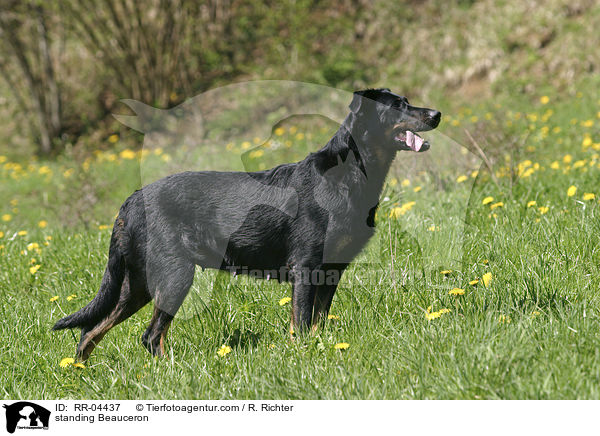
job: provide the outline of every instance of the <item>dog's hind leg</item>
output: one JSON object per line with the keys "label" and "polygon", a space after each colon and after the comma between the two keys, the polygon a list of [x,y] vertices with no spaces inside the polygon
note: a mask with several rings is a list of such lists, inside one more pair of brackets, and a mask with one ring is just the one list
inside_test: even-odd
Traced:
{"label": "dog's hind leg", "polygon": [[81,337],[77,350],[77,357],[82,360],[86,360],[89,356],[95,347],[110,329],[123,321],[135,313],[149,302],[151,298],[146,288],[144,280],[139,277],[132,277],[132,274],[126,274],[123,282],[119,299],[115,308],[104,318],[94,326],[86,327],[82,328]]}
{"label": "dog's hind leg", "polygon": [[155,306],[153,316],[149,325],[142,337],[142,342],[148,351],[155,356],[161,357],[165,354],[164,345],[164,341],[169,327],[174,316],[167,313]]}
{"label": "dog's hind leg", "polygon": [[163,259],[152,274],[153,278],[153,288],[158,289],[155,294],[155,306],[153,316],[149,325],[142,336],[142,343],[150,353],[156,356],[164,356],[164,340],[171,322],[186,296],[193,282],[195,266],[194,264],[182,259]]}

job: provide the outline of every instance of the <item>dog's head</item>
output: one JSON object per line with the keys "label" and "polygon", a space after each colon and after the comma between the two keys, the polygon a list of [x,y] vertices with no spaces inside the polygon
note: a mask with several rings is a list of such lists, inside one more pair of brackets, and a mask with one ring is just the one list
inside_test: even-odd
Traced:
{"label": "dog's head", "polygon": [[373,141],[396,150],[409,150],[418,152],[427,151],[431,145],[416,133],[434,129],[439,125],[441,118],[441,112],[431,109],[418,107],[410,105],[406,97],[396,95],[386,88],[355,91],[350,108],[355,117],[353,125],[353,134],[361,136],[363,140]]}

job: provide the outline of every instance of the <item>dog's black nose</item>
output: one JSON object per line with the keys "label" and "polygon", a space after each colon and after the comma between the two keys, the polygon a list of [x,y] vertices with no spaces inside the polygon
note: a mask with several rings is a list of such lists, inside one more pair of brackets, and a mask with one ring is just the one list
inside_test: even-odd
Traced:
{"label": "dog's black nose", "polygon": [[441,120],[441,112],[436,110],[430,110],[428,114],[428,119],[427,124],[428,124],[433,128],[437,127]]}

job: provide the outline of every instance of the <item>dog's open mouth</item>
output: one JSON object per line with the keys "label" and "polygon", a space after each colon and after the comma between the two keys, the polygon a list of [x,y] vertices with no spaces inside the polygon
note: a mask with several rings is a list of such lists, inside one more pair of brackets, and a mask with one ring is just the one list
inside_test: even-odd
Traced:
{"label": "dog's open mouth", "polygon": [[429,143],[417,134],[409,130],[405,130],[399,127],[393,129],[395,134],[394,138],[396,142],[401,142],[405,144],[409,149],[416,152],[423,151],[427,150],[429,147]]}

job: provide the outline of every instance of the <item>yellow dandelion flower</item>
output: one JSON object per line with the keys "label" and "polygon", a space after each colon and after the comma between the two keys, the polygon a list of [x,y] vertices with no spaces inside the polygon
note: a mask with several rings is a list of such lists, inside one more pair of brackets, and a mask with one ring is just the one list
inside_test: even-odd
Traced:
{"label": "yellow dandelion flower", "polygon": [[11,221],[12,217],[12,215],[10,214],[3,214],[1,218],[2,218],[2,221],[7,222]]}
{"label": "yellow dandelion flower", "polygon": [[416,193],[422,190],[422,187],[420,186],[418,186],[416,187],[412,190]]}
{"label": "yellow dandelion flower", "polygon": [[118,142],[119,138],[120,137],[116,134],[112,134],[114,135],[110,135],[108,139],[109,142],[114,144],[114,143]]}
{"label": "yellow dandelion flower", "polygon": [[452,273],[452,270],[443,270],[439,272],[441,273],[439,274],[444,275],[448,275]]}
{"label": "yellow dandelion flower", "polygon": [[103,230],[108,229],[111,227],[108,225],[99,225],[98,228],[99,230]]}
{"label": "yellow dandelion flower", "polygon": [[543,206],[541,207],[538,208],[538,209],[541,215],[545,214],[549,211],[549,207]]}
{"label": "yellow dandelion flower", "polygon": [[493,202],[494,198],[490,196],[487,197],[486,197],[482,200],[482,204],[485,205],[489,204],[489,203]]}
{"label": "yellow dandelion flower", "polygon": [[528,208],[535,206],[537,204],[535,200],[532,200],[528,202],[527,205]]}
{"label": "yellow dandelion flower", "polygon": [[340,319],[339,316],[334,315],[330,314],[328,316],[329,321],[330,320],[338,320]]}
{"label": "yellow dandelion flower", "polygon": [[406,213],[406,212],[407,211],[400,207],[394,207],[390,212],[389,217],[392,218],[398,218]]}
{"label": "yellow dandelion flower", "polygon": [[502,315],[501,314],[498,320],[499,323],[503,323],[508,324],[512,321],[511,320],[510,316]]}
{"label": "yellow dandelion flower", "polygon": [[297,133],[295,137],[297,141],[298,140],[303,140],[305,137],[304,133],[300,132],[298,133]]}
{"label": "yellow dandelion flower", "polygon": [[574,196],[575,195],[577,191],[577,187],[573,185],[569,187],[567,191],[567,196],[570,197]]}
{"label": "yellow dandelion flower", "polygon": [[71,365],[76,361],[72,358],[68,357],[69,358],[64,358],[60,361],[59,365],[62,369]]}
{"label": "yellow dandelion flower", "polygon": [[576,169],[584,167],[587,163],[587,161],[585,160],[579,160],[575,162],[572,167],[574,169]]}
{"label": "yellow dandelion flower", "polygon": [[70,301],[77,297],[76,294],[72,294],[67,297],[67,301]]}
{"label": "yellow dandelion flower", "polygon": [[469,178],[465,175],[462,175],[460,176],[456,179],[457,183],[461,183],[467,180]]}
{"label": "yellow dandelion flower", "polygon": [[45,237],[46,241],[48,241],[52,240],[52,236],[49,235]]}
{"label": "yellow dandelion flower", "polygon": [[46,220],[42,220],[38,222],[38,227],[44,229],[42,228],[46,228],[48,223],[47,222]]}
{"label": "yellow dandelion flower", "polygon": [[343,343],[339,343],[335,344],[333,348],[336,349],[341,350],[345,350],[349,348],[350,344],[349,343],[341,342]]}
{"label": "yellow dandelion flower", "polygon": [[438,312],[427,312],[425,315],[426,319],[429,321],[433,320],[434,319],[438,318],[442,315]]}
{"label": "yellow dandelion flower", "polygon": [[52,297],[48,300],[51,302],[57,301],[59,298],[59,296],[57,295]]}
{"label": "yellow dandelion flower", "polygon": [[449,291],[449,295],[453,295],[455,296],[460,295],[464,295],[465,294],[465,290],[461,288],[454,288]]}
{"label": "yellow dandelion flower", "polygon": [[250,149],[249,148],[253,145],[248,141],[244,141],[243,143],[242,141],[241,148],[244,150]]}
{"label": "yellow dandelion flower", "polygon": [[477,178],[478,174],[480,173],[478,172],[480,171],[476,170],[472,172],[470,176],[472,177],[470,178]]}
{"label": "yellow dandelion flower", "polygon": [[594,123],[594,120],[590,119],[589,119],[582,122],[581,123],[582,126],[585,127],[593,127]]}
{"label": "yellow dandelion flower", "polygon": [[391,210],[390,214],[390,218],[399,218],[399,217],[404,215],[413,208],[413,206],[417,203],[413,201],[404,204],[400,207],[396,207]]}
{"label": "yellow dandelion flower", "polygon": [[567,155],[563,156],[563,162],[567,164],[571,162],[572,160],[572,156],[569,154],[565,154]]}
{"label": "yellow dandelion flower", "polygon": [[5,234],[3,233],[5,232],[0,231],[0,238],[3,238]]}
{"label": "yellow dandelion flower", "polygon": [[474,286],[478,284],[479,283],[479,279],[475,279],[471,281],[470,280],[469,285]]}
{"label": "yellow dandelion flower", "polygon": [[285,133],[285,129],[281,127],[274,129],[274,134],[277,136],[281,136]]}
{"label": "yellow dandelion flower", "polygon": [[40,268],[42,266],[38,264],[38,265],[31,266],[29,269],[30,274],[35,275]]}
{"label": "yellow dandelion flower", "polygon": [[532,314],[532,316],[536,317],[537,316],[541,315],[541,312],[537,311],[533,311]]}
{"label": "yellow dandelion flower", "polygon": [[594,200],[595,198],[595,194],[593,193],[584,193],[583,196],[583,200],[585,201]]}
{"label": "yellow dandelion flower", "polygon": [[555,169],[559,169],[560,165],[558,161],[555,161],[551,163],[550,168]]}
{"label": "yellow dandelion flower", "polygon": [[130,160],[135,158],[136,157],[136,153],[132,150],[128,149],[125,149],[119,153],[119,156],[123,159]]}
{"label": "yellow dandelion flower", "polygon": [[81,369],[85,369],[85,365],[83,363],[79,362],[72,364],[73,367]]}
{"label": "yellow dandelion flower", "polygon": [[285,305],[291,301],[292,300],[291,297],[285,297],[279,300],[279,305],[281,306]]}
{"label": "yellow dandelion flower", "polygon": [[48,166],[44,165],[38,169],[38,173],[41,175],[53,174],[52,173],[52,171]]}
{"label": "yellow dandelion flower", "polygon": [[499,207],[503,207],[504,205],[504,203],[502,202],[498,202],[490,205],[490,209],[493,210]]}
{"label": "yellow dandelion flower", "polygon": [[37,243],[31,243],[26,246],[26,247],[28,251],[31,251],[39,248],[39,244]]}
{"label": "yellow dandelion flower", "polygon": [[249,153],[249,157],[250,159],[254,159],[262,157],[264,155],[264,151],[259,149],[260,150],[255,150]]}
{"label": "yellow dandelion flower", "polygon": [[548,96],[544,95],[545,96],[540,97],[540,102],[543,106],[544,105],[548,104],[550,100]]}
{"label": "yellow dandelion flower", "polygon": [[427,230],[431,232],[432,232],[436,231],[436,227],[435,225],[431,225]]}
{"label": "yellow dandelion flower", "polygon": [[232,351],[231,347],[227,345],[222,345],[218,351],[217,350],[217,354],[221,357],[223,357],[228,354]]}
{"label": "yellow dandelion flower", "polygon": [[297,126],[291,126],[289,129],[290,134],[295,134],[298,130]]}
{"label": "yellow dandelion flower", "polygon": [[29,233],[25,230],[20,230],[22,231],[18,231],[17,234],[19,236],[25,236]]}
{"label": "yellow dandelion flower", "polygon": [[429,306],[426,311],[425,316],[428,321],[439,318],[442,315],[450,312],[450,310],[446,308],[440,309],[441,310],[435,312],[431,312],[431,306]]}
{"label": "yellow dandelion flower", "polygon": [[490,271],[482,276],[482,280],[485,287],[488,287],[492,279],[492,274]]}
{"label": "yellow dandelion flower", "polygon": [[403,187],[406,187],[410,185],[411,183],[412,182],[408,179],[404,179],[401,183],[402,188]]}

